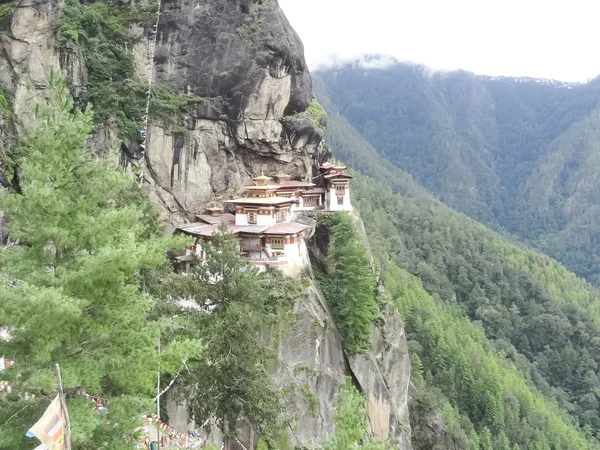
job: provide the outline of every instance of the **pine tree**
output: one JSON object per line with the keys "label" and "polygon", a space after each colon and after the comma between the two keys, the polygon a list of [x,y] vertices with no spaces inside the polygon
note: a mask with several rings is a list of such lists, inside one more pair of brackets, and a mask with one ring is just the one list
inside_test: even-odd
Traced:
{"label": "pine tree", "polygon": [[371,326],[376,314],[377,306],[375,300],[375,291],[376,283],[367,251],[348,213],[337,213],[333,216],[331,231],[333,241],[329,257],[332,272],[328,274],[321,280],[324,284],[323,289],[331,308],[345,347],[349,354],[357,354],[365,351],[369,348],[371,337]]}
{"label": "pine tree", "polygon": [[545,435],[543,432],[538,431],[536,434],[535,438],[530,445],[530,450],[551,450],[551,448]]}
{"label": "pine tree", "polygon": [[494,450],[511,450],[509,439],[507,437],[504,432],[500,432],[498,436],[496,438],[494,442]]}
{"label": "pine tree", "polygon": [[[3,197],[0,207],[10,218],[9,233],[19,243],[1,251],[2,283],[0,290],[0,326],[8,328],[13,339],[0,343],[0,353],[17,363],[2,375],[13,385],[13,395],[0,398],[0,448],[26,448],[25,433],[56,394],[55,362],[60,364],[72,425],[73,448],[133,449],[143,413],[151,410],[158,363],[156,343],[162,327],[160,320],[151,318],[154,300],[141,289],[142,275],[167,263],[165,252],[176,241],[158,238],[148,224],[153,221],[145,216],[146,204],[126,202],[135,186],[130,178],[106,160],[96,156],[94,149],[86,146],[92,127],[91,111],[75,110],[65,82],[53,77],[34,113],[35,128],[22,140],[15,158],[19,171],[19,191]],[[163,349],[162,368],[175,372],[181,364],[181,345],[176,343]],[[107,412],[102,416],[97,415],[87,394],[101,398]],[[20,400],[15,393],[28,391],[37,395],[37,401]]]}
{"label": "pine tree", "polygon": [[183,298],[193,298],[199,304],[199,309],[188,313],[187,330],[191,337],[201,336],[205,344],[201,360],[189,361],[189,371],[183,372],[177,384],[179,393],[197,419],[202,420],[210,416],[215,417],[228,437],[234,432],[237,420],[242,417],[257,425],[263,434],[267,434],[277,425],[280,407],[278,391],[271,385],[267,364],[274,360],[275,355],[269,341],[269,328],[277,322],[281,307],[289,310],[293,300],[306,289],[299,280],[286,278],[276,269],[259,274],[257,269],[239,256],[239,243],[223,226],[213,237],[211,245],[205,245],[206,260],[195,264],[192,274],[174,281],[181,286],[179,296]]}
{"label": "pine tree", "polygon": [[493,450],[492,440],[492,436],[490,430],[486,427],[484,427],[479,434],[479,446],[480,450]]}
{"label": "pine tree", "polygon": [[325,442],[323,450],[345,450],[355,448],[359,448],[365,450],[382,450],[386,448],[386,443],[369,443],[367,439],[368,422],[367,421],[367,412],[364,406],[364,396],[353,386],[350,378],[348,377],[344,388],[337,393],[334,419],[335,429],[335,433]]}

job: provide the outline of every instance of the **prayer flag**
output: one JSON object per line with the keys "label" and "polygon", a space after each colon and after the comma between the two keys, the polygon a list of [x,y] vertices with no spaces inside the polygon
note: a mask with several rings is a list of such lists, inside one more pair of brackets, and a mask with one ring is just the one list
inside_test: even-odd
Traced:
{"label": "prayer flag", "polygon": [[27,436],[35,436],[45,445],[40,448],[46,448],[49,450],[65,450],[64,435],[65,421],[59,395],[57,396],[49,406],[44,414],[34,426],[28,431]]}

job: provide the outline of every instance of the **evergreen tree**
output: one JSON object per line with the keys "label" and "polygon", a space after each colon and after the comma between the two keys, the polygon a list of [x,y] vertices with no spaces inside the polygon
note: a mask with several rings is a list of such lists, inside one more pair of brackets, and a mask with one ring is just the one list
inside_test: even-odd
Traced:
{"label": "evergreen tree", "polygon": [[551,450],[551,448],[545,435],[543,432],[537,432],[535,438],[528,449],[533,450]]}
{"label": "evergreen tree", "polygon": [[211,416],[216,418],[229,439],[238,419],[243,417],[258,426],[268,442],[269,434],[277,425],[280,411],[279,392],[271,385],[267,366],[275,357],[269,342],[269,328],[276,323],[281,310],[290,308],[293,300],[306,289],[300,281],[284,277],[281,272],[275,269],[259,274],[257,269],[239,256],[239,245],[236,238],[222,227],[212,238],[212,244],[203,246],[207,255],[204,261],[198,261],[190,275],[176,280],[180,287],[179,296],[183,298],[193,298],[200,307],[189,312],[186,327],[191,338],[201,335],[205,344],[201,359],[188,362],[189,370],[184,372],[178,382],[178,391],[198,421]]}
{"label": "evergreen tree", "polygon": [[331,270],[320,279],[324,293],[331,308],[345,348],[349,354],[354,355],[365,351],[369,348],[371,340],[371,326],[376,314],[377,307],[375,299],[376,282],[367,250],[350,216],[346,213],[339,212],[334,214],[330,231],[332,238],[328,264]]}
{"label": "evergreen tree", "polygon": [[510,443],[507,437],[504,432],[500,432],[498,436],[496,438],[494,442],[494,450],[511,450]]}
{"label": "evergreen tree", "polygon": [[[19,171],[19,192],[5,195],[0,206],[10,218],[9,233],[19,243],[1,251],[2,284],[0,288],[0,326],[8,329],[13,339],[0,342],[0,353],[15,361],[15,365],[2,374],[13,386],[13,394],[0,398],[0,449],[27,448],[25,433],[37,420],[56,393],[55,363],[59,363],[71,418],[73,446],[77,449],[101,448],[122,449],[136,448],[136,440],[143,413],[151,411],[159,360],[156,345],[162,327],[160,318],[152,316],[155,301],[140,289],[143,274],[166,264],[165,252],[175,241],[153,237],[149,225],[152,220],[144,215],[145,203],[125,203],[123,198],[132,198],[133,181],[106,160],[97,157],[93,148],[85,146],[92,129],[91,111],[73,110],[73,104],[64,81],[53,77],[34,113],[35,127],[21,142],[15,158]],[[178,371],[187,344],[174,342],[163,349],[162,367],[168,371]],[[106,415],[97,415],[87,394],[101,398],[107,410]],[[17,391],[37,394],[37,401],[20,400]]]}
{"label": "evergreen tree", "polygon": [[486,427],[484,427],[479,434],[479,449],[482,450],[494,450],[492,443],[492,436],[490,430]]}
{"label": "evergreen tree", "polygon": [[367,414],[364,404],[364,396],[353,386],[350,378],[348,377],[346,382],[346,386],[337,393],[334,419],[335,429],[335,433],[326,442],[324,446],[324,450],[345,450],[355,448],[359,448],[365,450],[382,450],[386,448],[386,444],[369,443],[367,439],[368,422],[367,421]]}

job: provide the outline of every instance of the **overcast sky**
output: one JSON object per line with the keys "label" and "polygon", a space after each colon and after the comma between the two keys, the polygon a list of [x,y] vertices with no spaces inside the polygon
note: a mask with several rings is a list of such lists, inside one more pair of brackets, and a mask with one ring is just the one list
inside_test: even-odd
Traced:
{"label": "overcast sky", "polygon": [[307,60],[311,70],[323,64],[329,64],[337,58],[348,59],[367,53],[378,53],[393,56],[400,60],[424,64],[435,69],[464,69],[480,74],[537,77],[569,81],[585,81],[600,74],[600,55],[598,49],[600,42],[600,2],[595,0],[302,0],[279,0],[280,5],[303,41]]}

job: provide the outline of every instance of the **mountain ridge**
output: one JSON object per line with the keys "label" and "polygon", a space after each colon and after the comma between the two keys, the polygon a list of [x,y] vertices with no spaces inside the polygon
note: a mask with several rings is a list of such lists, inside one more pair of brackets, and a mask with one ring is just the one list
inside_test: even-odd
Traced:
{"label": "mountain ridge", "polygon": [[[593,170],[600,130],[595,125],[600,97],[600,77],[583,84],[538,83],[527,79],[479,76],[464,72],[447,72],[440,76],[424,74],[422,66],[398,64],[386,69],[368,70],[347,65],[341,68],[315,72],[315,85],[328,96],[333,105],[383,157],[412,176],[415,180],[443,202],[496,230],[510,233],[530,245],[559,259],[594,283],[600,282],[599,252],[593,247],[596,233],[595,218],[588,211],[600,203],[600,196],[592,187],[600,180]],[[583,226],[590,230],[583,241],[579,231]],[[578,243],[578,253],[570,250],[573,241]]]}

